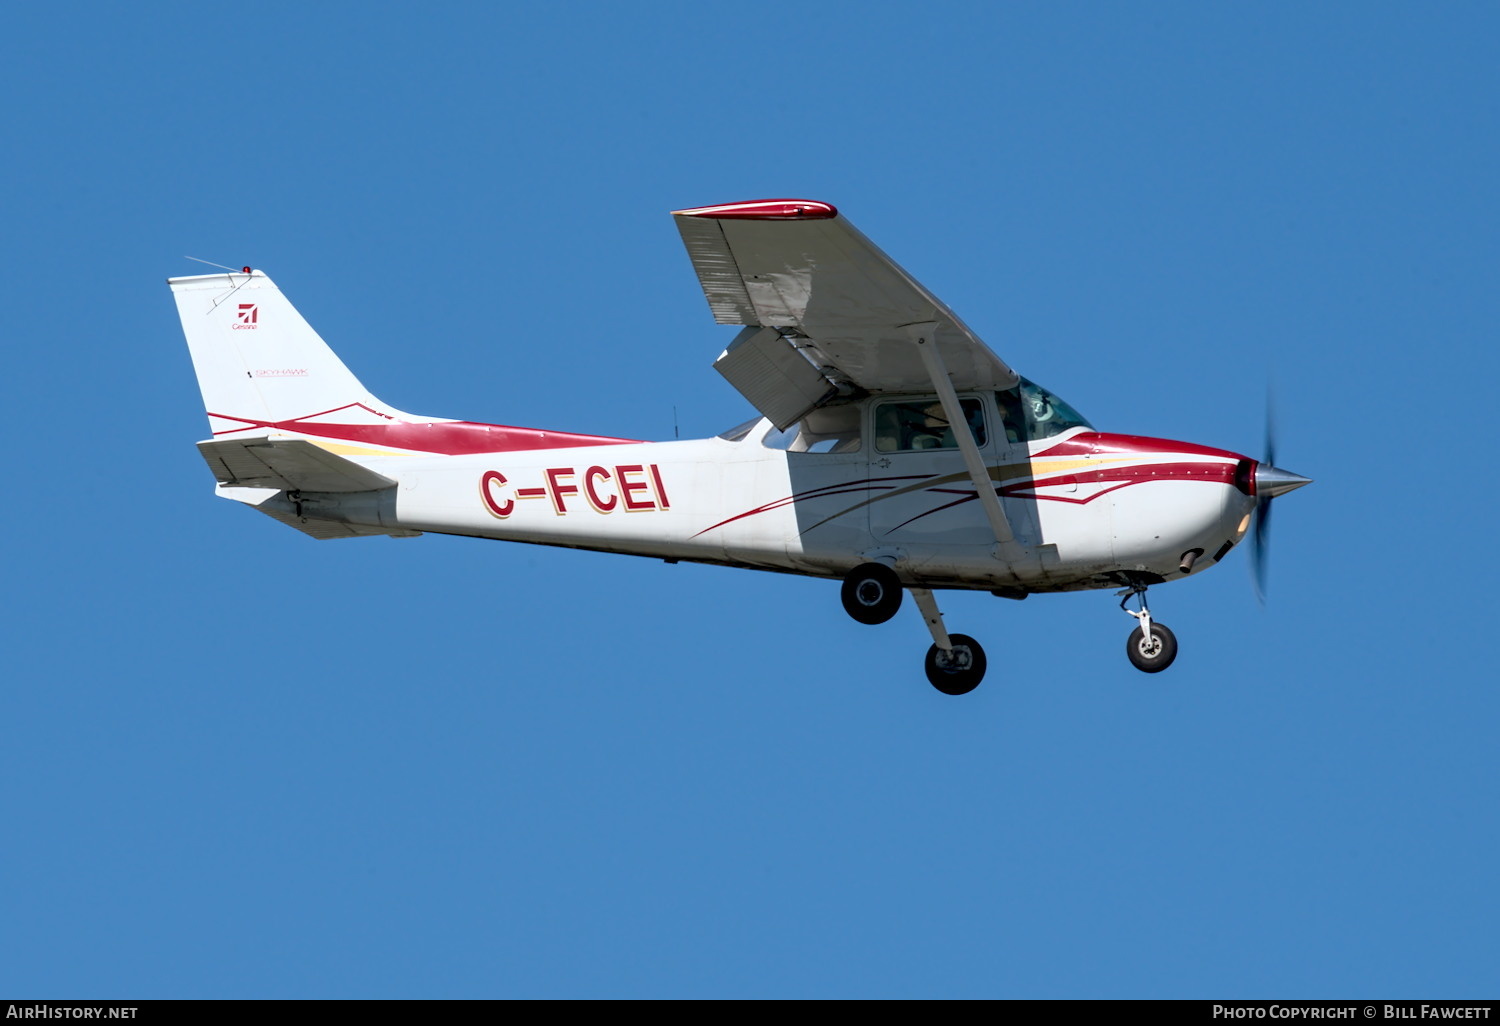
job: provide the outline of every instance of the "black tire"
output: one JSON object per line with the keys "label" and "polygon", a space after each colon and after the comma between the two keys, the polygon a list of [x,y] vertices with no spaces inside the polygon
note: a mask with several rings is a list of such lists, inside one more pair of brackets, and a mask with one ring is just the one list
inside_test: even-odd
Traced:
{"label": "black tire", "polygon": [[896,614],[902,603],[903,589],[899,579],[892,569],[880,563],[866,563],[856,567],[845,577],[841,592],[843,607],[852,618],[861,623],[873,625],[886,622]]}
{"label": "black tire", "polygon": [[925,669],[929,682],[939,691],[948,695],[962,695],[972,691],[979,685],[985,674],[987,662],[983,649],[973,638],[960,634],[950,634],[949,638],[953,646],[953,659],[935,645],[931,646],[925,659]]}
{"label": "black tire", "polygon": [[1153,621],[1151,626],[1152,646],[1144,645],[1144,633],[1138,625],[1128,637],[1126,646],[1128,658],[1137,669],[1149,673],[1159,672],[1169,667],[1176,658],[1178,651],[1178,643],[1172,631],[1160,623]]}

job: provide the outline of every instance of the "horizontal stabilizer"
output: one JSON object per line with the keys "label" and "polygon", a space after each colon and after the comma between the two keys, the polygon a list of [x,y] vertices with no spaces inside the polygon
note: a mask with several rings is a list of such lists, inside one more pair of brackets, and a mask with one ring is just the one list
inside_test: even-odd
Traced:
{"label": "horizontal stabilizer", "polygon": [[228,486],[316,492],[365,492],[394,487],[398,482],[347,459],[329,452],[306,440],[258,438],[198,442],[199,449],[220,484]]}

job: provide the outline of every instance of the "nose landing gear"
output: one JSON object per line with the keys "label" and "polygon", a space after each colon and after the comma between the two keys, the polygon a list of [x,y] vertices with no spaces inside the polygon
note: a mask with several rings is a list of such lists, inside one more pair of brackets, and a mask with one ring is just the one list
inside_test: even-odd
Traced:
{"label": "nose landing gear", "polygon": [[[1126,645],[1127,656],[1133,665],[1142,672],[1153,673],[1165,670],[1176,658],[1178,647],[1175,636],[1165,625],[1153,622],[1146,600],[1146,586],[1134,585],[1116,594],[1122,595],[1121,609],[1138,620],[1138,625],[1129,635]],[[1139,595],[1140,612],[1131,610],[1125,607],[1131,597]]]}

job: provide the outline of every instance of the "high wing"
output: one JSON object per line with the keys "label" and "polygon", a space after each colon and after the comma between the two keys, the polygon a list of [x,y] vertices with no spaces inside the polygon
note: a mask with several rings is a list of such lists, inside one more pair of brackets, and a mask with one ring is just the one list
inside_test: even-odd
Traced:
{"label": "high wing", "polygon": [[756,408],[783,429],[812,409],[838,397],[869,392],[932,391],[932,378],[913,340],[918,334],[936,343],[955,389],[1006,389],[1015,386],[1018,377],[949,309],[827,203],[804,200],[765,200],[675,211],[673,215],[717,323],[747,325],[714,365]]}

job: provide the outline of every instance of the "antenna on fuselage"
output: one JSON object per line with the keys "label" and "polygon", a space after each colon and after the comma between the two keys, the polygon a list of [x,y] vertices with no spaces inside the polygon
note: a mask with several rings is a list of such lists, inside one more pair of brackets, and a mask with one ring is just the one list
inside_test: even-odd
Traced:
{"label": "antenna on fuselage", "polygon": [[677,408],[674,404],[673,409],[674,431],[674,439],[680,439],[680,433],[678,425],[678,419]]}

